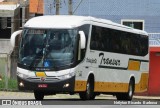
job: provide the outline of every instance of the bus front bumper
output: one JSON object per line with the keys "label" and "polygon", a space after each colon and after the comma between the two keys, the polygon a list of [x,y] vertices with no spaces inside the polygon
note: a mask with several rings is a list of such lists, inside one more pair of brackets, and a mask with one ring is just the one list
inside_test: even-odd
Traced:
{"label": "bus front bumper", "polygon": [[61,92],[74,92],[75,78],[75,76],[72,77],[68,79],[55,81],[51,82],[39,81],[32,81],[20,78],[21,77],[17,76],[18,82],[18,89],[21,90],[37,90],[48,91],[52,91],[56,93]]}

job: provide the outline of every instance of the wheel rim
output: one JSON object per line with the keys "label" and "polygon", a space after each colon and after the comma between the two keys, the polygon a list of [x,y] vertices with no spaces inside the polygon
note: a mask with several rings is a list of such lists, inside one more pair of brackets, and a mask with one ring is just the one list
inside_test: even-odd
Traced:
{"label": "wheel rim", "polygon": [[88,81],[87,86],[87,92],[86,90],[87,93],[88,98],[90,95],[90,85]]}
{"label": "wheel rim", "polygon": [[133,93],[133,91],[132,82],[129,86],[129,97],[132,97]]}

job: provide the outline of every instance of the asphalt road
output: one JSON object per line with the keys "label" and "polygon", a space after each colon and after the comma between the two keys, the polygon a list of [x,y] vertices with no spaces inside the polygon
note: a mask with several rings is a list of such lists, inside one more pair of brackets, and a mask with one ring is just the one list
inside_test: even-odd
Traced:
{"label": "asphalt road", "polygon": [[[120,102],[115,99],[98,99],[94,100],[84,101],[81,100],[76,98],[77,99],[71,98],[73,99],[69,98],[67,98],[62,99],[46,99],[42,101],[38,101],[38,103],[43,104],[37,107],[39,108],[47,108],[45,107],[52,108],[160,108],[160,105],[151,105],[135,104],[115,104],[115,102]],[[14,106],[13,103],[11,107],[9,104],[9,107],[4,107],[7,108],[15,108],[15,104],[17,108],[22,108],[22,105],[17,105],[15,103],[19,101],[28,103],[35,102],[35,100],[33,99],[26,99],[18,100],[16,99],[11,101],[14,103]],[[144,100],[134,99],[131,101],[120,101],[121,103],[130,102],[136,103],[141,102],[143,103],[143,101],[147,102],[151,101],[153,102],[157,102],[157,100]],[[31,105],[33,106],[29,106],[29,108],[36,107],[38,106]],[[25,107],[30,104],[25,104],[27,105],[23,106],[24,107]]]}
{"label": "asphalt road", "polygon": [[[2,100],[11,100],[11,103],[15,105],[21,104],[20,105],[26,104],[27,105],[31,104],[36,105],[36,104],[41,105],[66,105],[78,105],[82,106],[83,105],[87,106],[89,105],[100,106],[104,108],[109,105],[110,106],[118,106],[120,105],[125,106],[129,106],[127,105],[131,106],[126,108],[130,108],[132,106],[139,106],[139,105],[143,108],[144,104],[146,106],[152,106],[152,105],[158,108],[157,105],[160,108],[160,97],[146,97],[140,96],[142,97],[134,96],[134,97],[132,101],[117,101],[115,96],[109,95],[103,95],[97,96],[95,100],[88,100],[86,101],[80,100],[79,96],[76,94],[77,95],[60,94],[48,96],[45,96],[43,101],[38,101],[38,103],[35,103],[35,101],[33,93],[25,92],[8,92],[0,91],[0,100],[0,104],[2,104]],[[95,108],[93,107],[88,107],[91,108]]]}

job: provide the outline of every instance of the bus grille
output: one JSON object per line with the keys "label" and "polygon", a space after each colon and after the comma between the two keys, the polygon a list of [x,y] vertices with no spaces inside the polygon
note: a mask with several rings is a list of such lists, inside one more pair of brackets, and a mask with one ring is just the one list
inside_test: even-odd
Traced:
{"label": "bus grille", "polygon": [[41,82],[51,82],[61,80],[59,78],[55,77],[44,77],[44,80],[41,79],[43,78],[37,77],[30,77],[26,79],[30,80],[28,81]]}

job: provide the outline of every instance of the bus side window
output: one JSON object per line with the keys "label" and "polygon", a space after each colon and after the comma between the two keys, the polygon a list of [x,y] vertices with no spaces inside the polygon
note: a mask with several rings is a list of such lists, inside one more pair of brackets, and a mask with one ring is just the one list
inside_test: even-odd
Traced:
{"label": "bus side window", "polygon": [[95,50],[97,47],[96,42],[95,31],[95,27],[93,25],[92,30],[91,36],[90,49],[91,49]]}
{"label": "bus side window", "polygon": [[104,48],[104,42],[105,44],[104,40],[103,35],[102,37],[103,33],[103,28],[101,27],[97,27],[93,26],[92,29],[91,37],[91,41],[90,48],[94,50],[104,50],[105,46]]}
{"label": "bus side window", "polygon": [[96,50],[98,46],[98,43],[97,43],[95,35],[92,35],[91,40],[91,46],[90,44],[91,48],[91,49]]}

